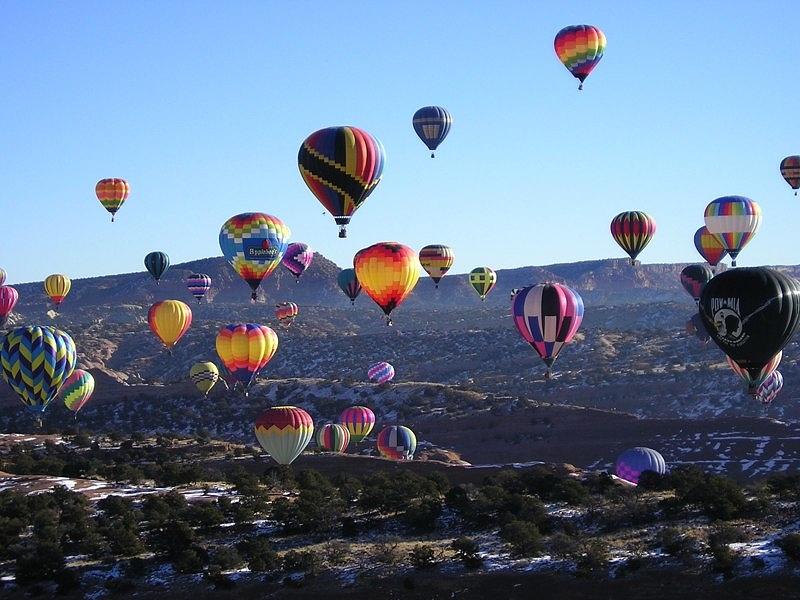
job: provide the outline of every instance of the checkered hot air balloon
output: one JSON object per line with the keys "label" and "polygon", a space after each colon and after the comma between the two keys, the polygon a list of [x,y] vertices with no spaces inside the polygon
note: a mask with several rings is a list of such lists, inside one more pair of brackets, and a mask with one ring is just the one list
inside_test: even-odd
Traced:
{"label": "checkered hot air balloon", "polygon": [[312,438],[314,430],[313,420],[309,414],[302,409],[291,406],[278,406],[267,409],[255,422],[255,434],[260,444],[277,463],[283,465],[291,464],[304,450]]}
{"label": "checkered hot air balloon", "polygon": [[395,375],[395,369],[389,362],[379,362],[370,366],[367,372],[368,377],[370,381],[379,385],[391,381]]}
{"label": "checkered hot air balloon", "polygon": [[704,226],[697,230],[694,236],[694,243],[698,252],[708,263],[716,271],[717,266],[728,252],[718,238],[713,234],[709,232],[707,228]]}
{"label": "checkered hot air balloon", "polygon": [[342,453],[346,450],[350,440],[350,435],[347,428],[339,424],[326,424],[317,430],[316,437],[317,444],[319,448],[325,451],[338,453]]}
{"label": "checkered hot air balloon", "polygon": [[419,263],[415,252],[407,246],[396,242],[380,242],[359,251],[354,258],[354,266],[357,278],[364,290],[385,313],[387,326],[392,324],[390,313],[404,301],[416,285],[419,278]]}
{"label": "checkered hot air balloon", "polygon": [[760,386],[767,378],[779,365],[782,359],[782,351],[779,351],[758,373],[753,374],[747,369],[741,367],[733,359],[726,355],[727,362],[731,369],[743,380],[746,385],[747,393],[752,396],[756,396]]}
{"label": "checkered hot air balloon", "polygon": [[404,426],[388,426],[381,431],[378,435],[376,443],[377,448],[382,457],[394,460],[412,460],[416,449],[417,443],[416,437],[412,430]]}
{"label": "checkered hot air balloon", "polygon": [[219,237],[219,243],[224,256],[236,272],[250,287],[252,291],[251,298],[254,303],[257,298],[257,290],[264,278],[270,275],[280,263],[286,250],[291,231],[279,218],[263,213],[243,213],[230,218],[222,226]]}
{"label": "checkered hot air balloon", "polygon": [[216,340],[216,350],[232,381],[236,382],[246,393],[249,388],[261,371],[269,362],[275,354],[278,348],[278,337],[274,330],[266,326],[252,323],[228,324],[219,330]]}
{"label": "checkered hot air balloon", "polygon": [[631,265],[638,265],[636,259],[639,254],[651,241],[656,231],[656,222],[652,217],[641,211],[628,211],[619,214],[612,220],[610,228],[612,236],[617,243],[630,257]]}
{"label": "checkered hot air balloon", "polygon": [[480,297],[481,301],[485,301],[485,298],[495,285],[497,280],[496,272],[488,267],[479,267],[472,270],[469,275],[469,283]]}
{"label": "checkered hot air balloon", "polygon": [[624,451],[617,459],[615,465],[615,475],[620,478],[630,483],[637,484],[642,474],[646,471],[651,471],[661,475],[666,474],[666,464],[662,455],[658,452],[648,448],[640,447],[636,447]]}
{"label": "checkered hot air balloon", "polygon": [[307,137],[301,146],[298,155],[298,167],[305,183],[323,206],[333,217],[340,228],[339,237],[346,238],[346,227],[355,212],[373,192],[381,180],[385,161],[385,151],[379,140],[363,130],[350,126],[323,128]]}
{"label": "checkered hot air balloon", "polygon": [[220,378],[219,370],[213,362],[205,361],[195,363],[190,370],[190,378],[197,388],[206,396],[214,386]]}
{"label": "checkered hot air balloon", "polygon": [[299,281],[300,276],[308,269],[312,262],[314,254],[313,250],[308,244],[296,242],[297,243],[290,243],[282,259],[282,263],[285,268],[294,275],[297,281]]}
{"label": "checkered hot air balloon", "polygon": [[194,297],[199,304],[210,289],[212,284],[212,279],[209,275],[198,273],[193,273],[188,276],[185,282],[188,290]]}
{"label": "checkered hot air balloon", "polygon": [[73,372],[76,361],[76,351],[74,342],[68,334],[52,327],[20,327],[10,330],[3,339],[0,349],[0,361],[4,379],[30,410],[40,416],[55,397],[65,381]]}
{"label": "checkered hot air balloon", "polygon": [[782,389],[784,382],[783,376],[779,371],[775,370],[765,379],[759,387],[754,397],[761,402],[765,406],[769,405],[777,396]]}
{"label": "checkered hot air balloon", "polygon": [[361,406],[354,406],[346,409],[342,412],[339,418],[339,423],[347,429],[350,435],[350,439],[353,443],[358,444],[371,433],[376,421],[375,413],[367,407]]}
{"label": "checkered hot air balloon", "polygon": [[757,202],[742,196],[726,196],[714,200],[705,208],[705,223],[709,232],[715,236],[729,254],[732,260],[732,266],[736,267],[736,260],[740,252],[744,247],[755,235],[760,227],[762,219],[761,209]]}
{"label": "checkered hot air balloon", "polygon": [[452,266],[455,260],[454,251],[448,246],[436,244],[423,247],[419,253],[419,261],[422,267],[435,283],[437,289],[439,283]]}
{"label": "checkered hot air balloon", "polygon": [[130,185],[126,180],[118,178],[107,178],[99,181],[96,185],[96,195],[101,204],[111,215],[111,221],[113,222],[117,212],[128,198],[130,194]]}
{"label": "checkered hot air balloon", "polygon": [[606,46],[606,37],[600,29],[591,25],[577,25],[565,27],[556,34],[554,42],[554,49],[560,61],[580,83],[578,89],[582,91],[584,81],[597,65],[603,56]]}
{"label": "checkered hot air balloon", "polygon": [[547,366],[547,379],[551,376],[552,365],[565,344],[571,341],[581,324],[584,313],[584,304],[579,294],[565,285],[556,283],[545,283],[523,288],[512,298],[512,316],[514,323],[523,339],[531,345]]}
{"label": "checkered hot air balloon", "polygon": [[91,373],[82,369],[75,369],[72,373],[65,381],[60,390],[61,396],[67,409],[73,412],[76,418],[78,413],[92,397],[95,387],[95,381]]}
{"label": "checkered hot air balloon", "polygon": [[435,157],[435,151],[448,135],[453,121],[452,117],[446,109],[438,106],[426,106],[416,111],[412,119],[412,124],[415,131],[418,136],[428,148],[431,152],[431,158]]}
{"label": "checkered hot air balloon", "polygon": [[800,189],[800,156],[796,155],[785,157],[781,162],[780,169],[781,174],[785,180],[795,192],[795,196],[797,196],[797,190]]}

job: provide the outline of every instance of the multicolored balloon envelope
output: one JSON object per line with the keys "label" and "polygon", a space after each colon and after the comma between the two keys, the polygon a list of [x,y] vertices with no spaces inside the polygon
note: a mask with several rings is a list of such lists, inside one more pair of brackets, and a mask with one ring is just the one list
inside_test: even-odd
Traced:
{"label": "multicolored balloon envelope", "polygon": [[170,261],[169,257],[165,252],[155,251],[147,254],[144,259],[144,266],[148,272],[156,282],[158,285],[160,279],[170,266]]}
{"label": "multicolored balloon envelope", "polygon": [[219,370],[213,362],[205,361],[195,363],[190,370],[190,378],[197,388],[206,396],[214,386],[220,378]]}
{"label": "multicolored balloon envelope", "polygon": [[698,252],[708,263],[712,267],[716,267],[725,256],[727,251],[718,238],[713,234],[709,232],[707,228],[703,226],[696,231],[694,238],[694,243]]}
{"label": "multicolored balloon envelope", "polygon": [[73,372],[77,358],[74,341],[68,334],[52,327],[29,327],[12,328],[5,336],[0,347],[0,361],[4,378],[28,409],[41,415],[49,404],[56,396],[63,383]]}
{"label": "multicolored balloon envelope", "polygon": [[565,27],[557,33],[554,42],[555,51],[559,59],[570,72],[580,83],[578,89],[583,90],[583,83],[602,58],[606,47],[606,37],[600,29],[591,25],[577,25]]}
{"label": "multicolored balloon envelope", "polygon": [[495,285],[497,280],[497,275],[490,267],[479,267],[472,270],[469,275],[469,283],[480,297],[481,301],[485,301],[485,298]]}
{"label": "multicolored balloon envelope", "polygon": [[10,286],[0,285],[0,327],[3,327],[6,323],[18,300],[19,296],[17,290]]}
{"label": "multicolored balloon envelope", "polygon": [[785,157],[781,162],[780,169],[781,174],[785,180],[795,192],[795,195],[798,195],[796,190],[800,189],[800,156],[796,155]]}
{"label": "multicolored balloon envelope", "polygon": [[282,260],[283,266],[295,276],[298,281],[303,272],[310,266],[313,260],[314,252],[312,248],[304,243],[295,242],[289,244]]}
{"label": "multicolored balloon envelope", "polygon": [[367,373],[368,377],[373,383],[382,384],[389,382],[395,377],[395,369],[389,362],[379,362],[370,366]]}
{"label": "multicolored balloon envelope", "polygon": [[419,261],[422,267],[435,283],[435,287],[438,288],[438,284],[454,263],[455,257],[453,250],[446,245],[429,245],[422,248],[419,253]]}
{"label": "multicolored balloon envelope", "polygon": [[185,282],[188,290],[194,297],[199,304],[210,289],[212,284],[212,279],[209,275],[198,273],[193,273],[188,276]]}
{"label": "multicolored balloon envelope", "polygon": [[747,393],[753,396],[756,395],[760,386],[779,365],[783,355],[782,351],[776,354],[756,375],[752,375],[748,370],[741,367],[729,356],[726,356],[727,363],[733,371],[736,374],[743,380],[746,385]]}
{"label": "multicolored balloon envelope", "polygon": [[784,382],[783,376],[779,371],[775,370],[765,379],[759,387],[754,397],[761,402],[765,406],[770,404],[775,399],[782,389]]}
{"label": "multicolored balloon envelope", "polygon": [[47,277],[44,282],[44,291],[55,307],[59,307],[69,293],[71,286],[71,280],[66,275],[60,274],[52,274]]}
{"label": "multicolored balloon envelope", "polygon": [[298,305],[292,302],[284,302],[277,305],[276,304],[275,315],[282,327],[288,328],[299,313],[299,309]]}
{"label": "multicolored balloon envelope", "polygon": [[435,151],[447,136],[452,125],[453,120],[449,112],[444,108],[437,106],[426,106],[416,111],[412,120],[412,124],[415,131],[418,136],[428,148],[431,152],[431,158],[435,157]]}
{"label": "multicolored balloon envelope", "polygon": [[615,475],[621,479],[637,485],[643,472],[650,471],[662,475],[666,473],[666,464],[662,455],[658,452],[649,448],[641,447],[636,447],[624,451],[617,459],[615,465]]}
{"label": "multicolored balloon envelope", "polygon": [[259,373],[269,362],[276,353],[278,346],[278,337],[274,330],[266,326],[252,323],[230,324],[221,328],[216,338],[216,350],[224,366],[230,372],[230,377],[234,380],[246,391],[255,380]]}
{"label": "multicolored balloon envelope", "polygon": [[680,280],[683,287],[692,297],[695,301],[699,301],[700,295],[706,284],[713,278],[714,274],[713,270],[708,265],[689,265],[682,270],[680,276]]}
{"label": "multicolored balloon envelope", "polygon": [[343,426],[339,424],[326,424],[317,430],[316,438],[317,444],[320,449],[330,452],[341,453],[346,450],[350,440],[350,435],[347,429]]}
{"label": "multicolored balloon envelope", "polygon": [[82,369],[75,369],[72,373],[65,381],[60,389],[60,393],[66,407],[76,415],[91,398],[95,388],[95,381],[91,373]]}
{"label": "multicolored balloon envelope", "polygon": [[277,463],[283,465],[291,464],[303,451],[313,437],[314,427],[312,417],[305,410],[291,406],[278,406],[267,409],[255,422],[255,434],[260,444]]}
{"label": "multicolored balloon envelope", "polygon": [[788,275],[766,267],[732,269],[715,276],[705,287],[700,297],[699,311],[707,330],[716,343],[738,366],[747,371],[752,379],[759,379],[762,371],[785,346],[794,334],[800,324],[800,283]]}
{"label": "multicolored balloon envelope", "polygon": [[611,223],[611,233],[615,241],[629,256],[632,265],[637,265],[636,259],[639,254],[651,241],[656,231],[656,223],[654,219],[642,211],[628,211],[616,215]]}
{"label": "multicolored balloon envelope", "polygon": [[264,278],[270,275],[281,262],[288,244],[288,239],[291,233],[289,227],[276,217],[262,213],[244,213],[232,217],[222,225],[219,237],[219,243],[224,256],[236,272],[252,289],[251,298],[254,302],[257,298],[257,290]]}
{"label": "multicolored balloon envelope", "polygon": [[584,305],[581,296],[569,287],[556,283],[544,283],[523,288],[514,295],[512,301],[512,317],[519,333],[534,349],[546,364],[547,368],[546,377],[550,377],[553,364],[565,344],[571,341],[581,324],[584,313]]}
{"label": "multicolored balloon envelope", "polygon": [[165,346],[170,351],[188,330],[192,322],[192,311],[186,303],[178,300],[165,300],[152,305],[148,313],[148,323],[151,330]]}
{"label": "multicolored balloon envelope", "polygon": [[708,230],[711,234],[715,235],[732,259],[732,266],[736,266],[736,260],[743,247],[750,241],[760,228],[762,217],[761,207],[756,202],[748,198],[740,196],[726,196],[714,200],[705,208],[705,223]]}
{"label": "multicolored balloon envelope", "polygon": [[391,312],[404,301],[416,285],[419,278],[418,260],[415,252],[409,247],[396,242],[380,242],[359,251],[354,258],[354,266],[357,278],[364,290],[385,313],[387,325],[393,324],[390,317]]}
{"label": "multicolored balloon envelope", "polygon": [[380,183],[385,162],[385,151],[379,140],[363,130],[349,126],[323,128],[308,136],[301,146],[298,155],[298,166],[305,183],[323,206],[333,217],[340,228],[339,237],[346,238],[346,227],[353,215]]}
{"label": "multicolored balloon envelope", "polygon": [[376,445],[381,456],[394,460],[412,460],[417,444],[416,437],[412,430],[404,426],[388,426],[381,431],[378,435]]}
{"label": "multicolored balloon envelope", "polygon": [[373,411],[367,407],[361,406],[354,406],[346,409],[342,412],[339,418],[339,422],[348,430],[352,442],[358,444],[371,433],[376,421],[375,415]]}
{"label": "multicolored balloon envelope", "polygon": [[128,198],[130,194],[130,185],[126,180],[118,178],[107,178],[99,181],[96,185],[96,196],[104,208],[112,215],[111,220],[113,222],[117,212]]}
{"label": "multicolored balloon envelope", "polygon": [[355,269],[350,268],[341,270],[337,278],[337,283],[340,288],[350,300],[353,305],[356,298],[358,297],[362,290],[361,286],[356,275]]}

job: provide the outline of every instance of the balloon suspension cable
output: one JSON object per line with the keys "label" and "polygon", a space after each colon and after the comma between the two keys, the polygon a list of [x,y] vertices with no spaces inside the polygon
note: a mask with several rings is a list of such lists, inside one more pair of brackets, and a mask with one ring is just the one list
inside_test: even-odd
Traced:
{"label": "balloon suspension cable", "polygon": [[346,227],[345,225],[341,225],[340,228],[338,236],[340,238],[346,238],[347,236]]}

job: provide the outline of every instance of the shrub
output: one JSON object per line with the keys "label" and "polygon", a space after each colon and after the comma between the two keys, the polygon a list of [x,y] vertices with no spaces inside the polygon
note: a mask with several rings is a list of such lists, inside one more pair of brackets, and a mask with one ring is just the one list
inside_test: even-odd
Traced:
{"label": "shrub", "polygon": [[500,532],[500,537],[511,546],[513,554],[517,556],[535,556],[541,553],[542,547],[542,537],[540,532],[534,523],[523,521],[511,521],[502,528]]}
{"label": "shrub", "polygon": [[665,527],[658,533],[658,542],[665,553],[671,556],[681,558],[685,558],[689,556],[693,553],[693,541],[689,536],[685,535],[676,527]]}
{"label": "shrub", "polygon": [[395,542],[384,542],[376,545],[375,549],[374,558],[376,561],[382,564],[391,565],[396,564],[400,559],[399,544]]}
{"label": "shrub", "polygon": [[43,540],[38,540],[22,551],[16,558],[15,571],[16,581],[21,584],[53,579],[60,572],[64,569],[64,557],[59,544],[55,541]]}
{"label": "shrub", "polygon": [[170,558],[173,565],[178,572],[183,573],[196,573],[201,571],[203,567],[203,560],[196,550],[192,548],[184,548],[172,554]]}
{"label": "shrub", "polygon": [[441,501],[437,498],[429,497],[420,501],[418,505],[412,506],[403,513],[402,519],[405,524],[414,529],[422,531],[432,531],[436,529],[437,521],[441,514],[442,510],[442,506]]}
{"label": "shrub", "polygon": [[800,562],[800,533],[792,533],[784,536],[776,541],[776,545],[780,548],[789,559]]}
{"label": "shrub", "polygon": [[584,545],[580,555],[577,560],[577,573],[582,576],[592,575],[607,569],[610,557],[607,547],[601,540],[591,540]]}
{"label": "shrub", "polygon": [[418,544],[413,547],[409,553],[409,558],[412,566],[416,569],[421,570],[433,568],[438,562],[436,555],[433,549],[429,546]]}
{"label": "shrub", "polygon": [[319,568],[319,558],[313,551],[309,550],[304,551],[290,550],[284,555],[283,562],[283,569],[288,572],[300,571],[307,574],[316,574]]}
{"label": "shrub", "polygon": [[243,559],[237,550],[233,547],[221,546],[215,549],[211,555],[210,560],[212,567],[216,567],[221,571],[233,569],[238,567],[243,563]]}
{"label": "shrub", "polygon": [[462,537],[454,540],[451,545],[457,556],[467,568],[477,568],[483,565],[483,558],[480,556],[478,544],[472,539],[467,537]]}
{"label": "shrub", "polygon": [[580,541],[573,536],[560,532],[551,536],[549,544],[550,546],[550,552],[552,555],[562,559],[573,558],[579,555],[580,551]]}

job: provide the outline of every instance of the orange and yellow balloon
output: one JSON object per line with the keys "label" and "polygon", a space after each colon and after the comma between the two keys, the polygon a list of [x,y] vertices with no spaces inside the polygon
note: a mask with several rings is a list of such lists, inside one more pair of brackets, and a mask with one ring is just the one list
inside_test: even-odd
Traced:
{"label": "orange and yellow balloon", "polygon": [[192,311],[186,303],[176,300],[165,300],[152,305],[148,314],[148,321],[150,328],[168,350],[172,349],[177,342],[182,338],[191,325],[192,321]]}
{"label": "orange and yellow balloon", "polygon": [[259,373],[269,362],[275,354],[278,348],[278,337],[274,330],[266,326],[252,323],[228,324],[220,330],[216,338],[216,350],[231,380],[242,387],[246,391],[255,380]]}
{"label": "orange and yellow balloon", "polygon": [[354,258],[354,266],[357,278],[365,292],[375,301],[385,314],[387,325],[392,325],[390,313],[405,300],[417,283],[419,278],[418,260],[415,252],[409,247],[396,242],[380,242],[359,251]]}
{"label": "orange and yellow balloon", "polygon": [[71,281],[66,275],[60,274],[52,274],[45,279],[44,284],[44,291],[56,307],[62,303],[68,294],[71,288]]}
{"label": "orange and yellow balloon", "polygon": [[436,244],[423,247],[420,251],[419,256],[419,261],[422,267],[435,283],[437,289],[440,281],[453,265],[455,258],[454,251],[448,246]]}
{"label": "orange and yellow balloon", "polygon": [[111,220],[113,223],[116,213],[129,196],[130,192],[130,185],[126,180],[119,178],[107,178],[99,181],[96,185],[96,194],[103,207],[112,215]]}

